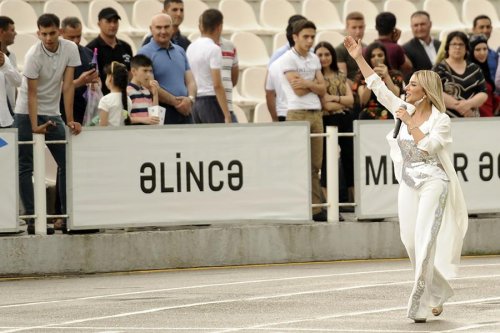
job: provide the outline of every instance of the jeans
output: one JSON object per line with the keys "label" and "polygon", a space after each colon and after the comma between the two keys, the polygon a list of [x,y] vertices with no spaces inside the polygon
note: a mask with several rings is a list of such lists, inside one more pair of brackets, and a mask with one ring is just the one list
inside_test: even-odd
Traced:
{"label": "jeans", "polygon": [[[34,214],[34,194],[32,177],[33,175],[33,147],[30,143],[29,145],[19,145],[18,156],[19,154],[19,178],[20,194],[25,210],[25,214],[30,215]],[[47,144],[49,150],[54,158],[58,166],[58,190],[61,200],[61,213],[66,214],[66,165],[65,144]],[[65,140],[65,125],[60,116],[51,116],[37,115],[39,125],[51,120],[57,125],[49,128],[45,136],[45,141],[58,140]],[[29,141],[33,140],[31,124],[29,115],[23,114],[15,114],[13,127],[18,128],[18,141]]]}

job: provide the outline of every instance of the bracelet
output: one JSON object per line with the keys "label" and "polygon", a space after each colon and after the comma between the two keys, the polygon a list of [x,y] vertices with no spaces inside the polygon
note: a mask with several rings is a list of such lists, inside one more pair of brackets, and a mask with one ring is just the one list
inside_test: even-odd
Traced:
{"label": "bracelet", "polygon": [[418,126],[414,126],[408,129],[409,133],[410,132],[415,129],[419,127]]}

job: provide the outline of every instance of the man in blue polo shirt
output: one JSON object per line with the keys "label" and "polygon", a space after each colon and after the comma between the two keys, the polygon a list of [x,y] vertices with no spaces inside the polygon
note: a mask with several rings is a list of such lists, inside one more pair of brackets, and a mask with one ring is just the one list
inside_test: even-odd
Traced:
{"label": "man in blue polo shirt", "polygon": [[159,99],[160,105],[166,108],[165,124],[187,124],[193,122],[191,113],[193,104],[197,89],[184,49],[179,46],[172,43],[171,39],[173,32],[172,20],[170,16],[164,13],[153,16],[150,28],[152,35],[152,40],[140,49],[138,54],[143,54],[147,56],[152,60],[154,77],[158,82],[160,86],[159,93]]}

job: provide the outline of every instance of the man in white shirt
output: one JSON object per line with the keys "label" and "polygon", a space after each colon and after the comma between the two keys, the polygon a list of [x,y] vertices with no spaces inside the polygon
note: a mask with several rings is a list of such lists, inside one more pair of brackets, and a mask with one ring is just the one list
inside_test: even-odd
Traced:
{"label": "man in white shirt", "polygon": [[200,26],[201,36],[187,48],[187,57],[198,88],[193,110],[193,118],[195,123],[230,123],[232,119],[230,115],[221,73],[222,67],[222,53],[220,47],[216,44],[219,42],[222,31],[223,19],[222,13],[216,9],[208,9],[201,14],[200,21]]}
{"label": "man in white shirt", "polygon": [[0,128],[12,127],[13,121],[13,115],[15,103],[16,88],[20,86],[22,77],[17,68],[15,55],[9,52],[7,46],[12,45],[16,34],[15,30],[14,21],[10,18],[6,16],[0,16]]}
{"label": "man in white shirt", "polygon": [[[305,20],[299,20],[293,24],[292,32],[295,45],[281,57],[281,70],[286,79],[283,82],[283,88],[287,102],[287,121],[308,121],[310,124],[310,129],[311,133],[323,133],[323,127],[320,97],[326,93],[325,81],[321,72],[321,65],[317,56],[309,51],[313,45],[316,33],[316,27],[313,22]],[[320,182],[319,181],[319,170],[321,170],[323,150],[323,138],[311,138],[311,150],[312,204],[318,204],[322,202]],[[326,212],[320,208],[316,207],[312,209],[314,221],[326,221]]]}
{"label": "man in white shirt", "polygon": [[285,121],[288,111],[287,107],[287,103],[285,94],[283,90],[283,82],[284,76],[281,67],[281,58],[277,58],[268,68],[265,86],[266,94],[266,104],[274,122],[277,117],[278,121]]}
{"label": "man in white shirt", "polygon": [[[73,80],[74,68],[81,64],[78,49],[75,43],[59,38],[60,32],[59,28],[60,24],[59,18],[53,14],[42,14],[37,21],[39,42],[33,45],[26,54],[25,66],[23,72],[23,80],[16,104],[14,125],[18,130],[18,141],[32,141],[32,133],[45,134],[45,140],[65,140],[65,125],[62,120],[59,107],[61,92],[64,92],[64,101],[67,125],[74,135],[81,131],[81,125],[73,120],[73,109],[74,87]],[[34,214],[34,204],[32,179],[33,169],[33,149],[31,145],[19,145],[19,179],[20,193],[27,215]],[[61,203],[61,211],[66,214],[66,169],[65,144],[48,144],[48,147],[58,166],[58,187]],[[33,234],[35,230],[33,220],[28,220],[28,233]]]}

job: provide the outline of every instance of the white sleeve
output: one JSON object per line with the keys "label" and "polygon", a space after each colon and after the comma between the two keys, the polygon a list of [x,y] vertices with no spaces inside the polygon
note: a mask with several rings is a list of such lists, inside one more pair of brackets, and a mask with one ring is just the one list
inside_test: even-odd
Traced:
{"label": "white sleeve", "polygon": [[23,71],[23,75],[29,79],[38,79],[39,77],[40,69],[40,65],[38,61],[38,57],[34,56],[35,51],[37,47],[40,47],[40,42],[38,42],[32,46],[28,51],[25,58],[24,66]]}
{"label": "white sleeve", "polygon": [[297,65],[292,57],[291,57],[289,52],[292,52],[290,51],[289,51],[283,55],[280,59],[281,63],[281,72],[284,73],[292,71],[297,71]]}
{"label": "white sleeve", "polygon": [[[422,139],[418,143],[416,147],[431,154],[437,154],[437,152],[452,142],[451,131],[451,122],[449,117],[445,114],[440,114],[438,119],[432,127],[427,135]],[[433,110],[433,112],[440,112],[436,110]]]}
{"label": "white sleeve", "polygon": [[217,46],[211,49],[209,57],[210,64],[209,64],[211,69],[221,69],[222,67],[222,53],[220,47]]}
{"label": "white sleeve", "polygon": [[110,105],[109,104],[109,98],[106,98],[110,95],[105,95],[107,96],[102,97],[99,102],[98,107],[98,109],[102,110],[106,112],[109,112]]}
{"label": "white sleeve", "polygon": [[6,80],[11,86],[18,87],[21,85],[22,80],[22,76],[18,71],[11,63],[10,59],[5,55],[4,57],[5,59],[4,65],[0,67],[0,71],[4,74]]}
{"label": "white sleeve", "polygon": [[81,61],[77,45],[73,42],[70,41],[68,44],[69,45],[68,50],[69,55],[68,56],[68,61],[67,66],[72,67],[77,67],[81,65]]}
{"label": "white sleeve", "polygon": [[399,109],[402,104],[405,104],[409,113],[411,114],[415,108],[414,106],[397,97],[394,93],[389,90],[385,84],[378,75],[374,73],[367,78],[366,79],[366,83],[368,88],[372,90],[377,97],[378,102],[385,106],[385,108],[393,114],[395,122],[397,120],[395,116],[395,112]]}

